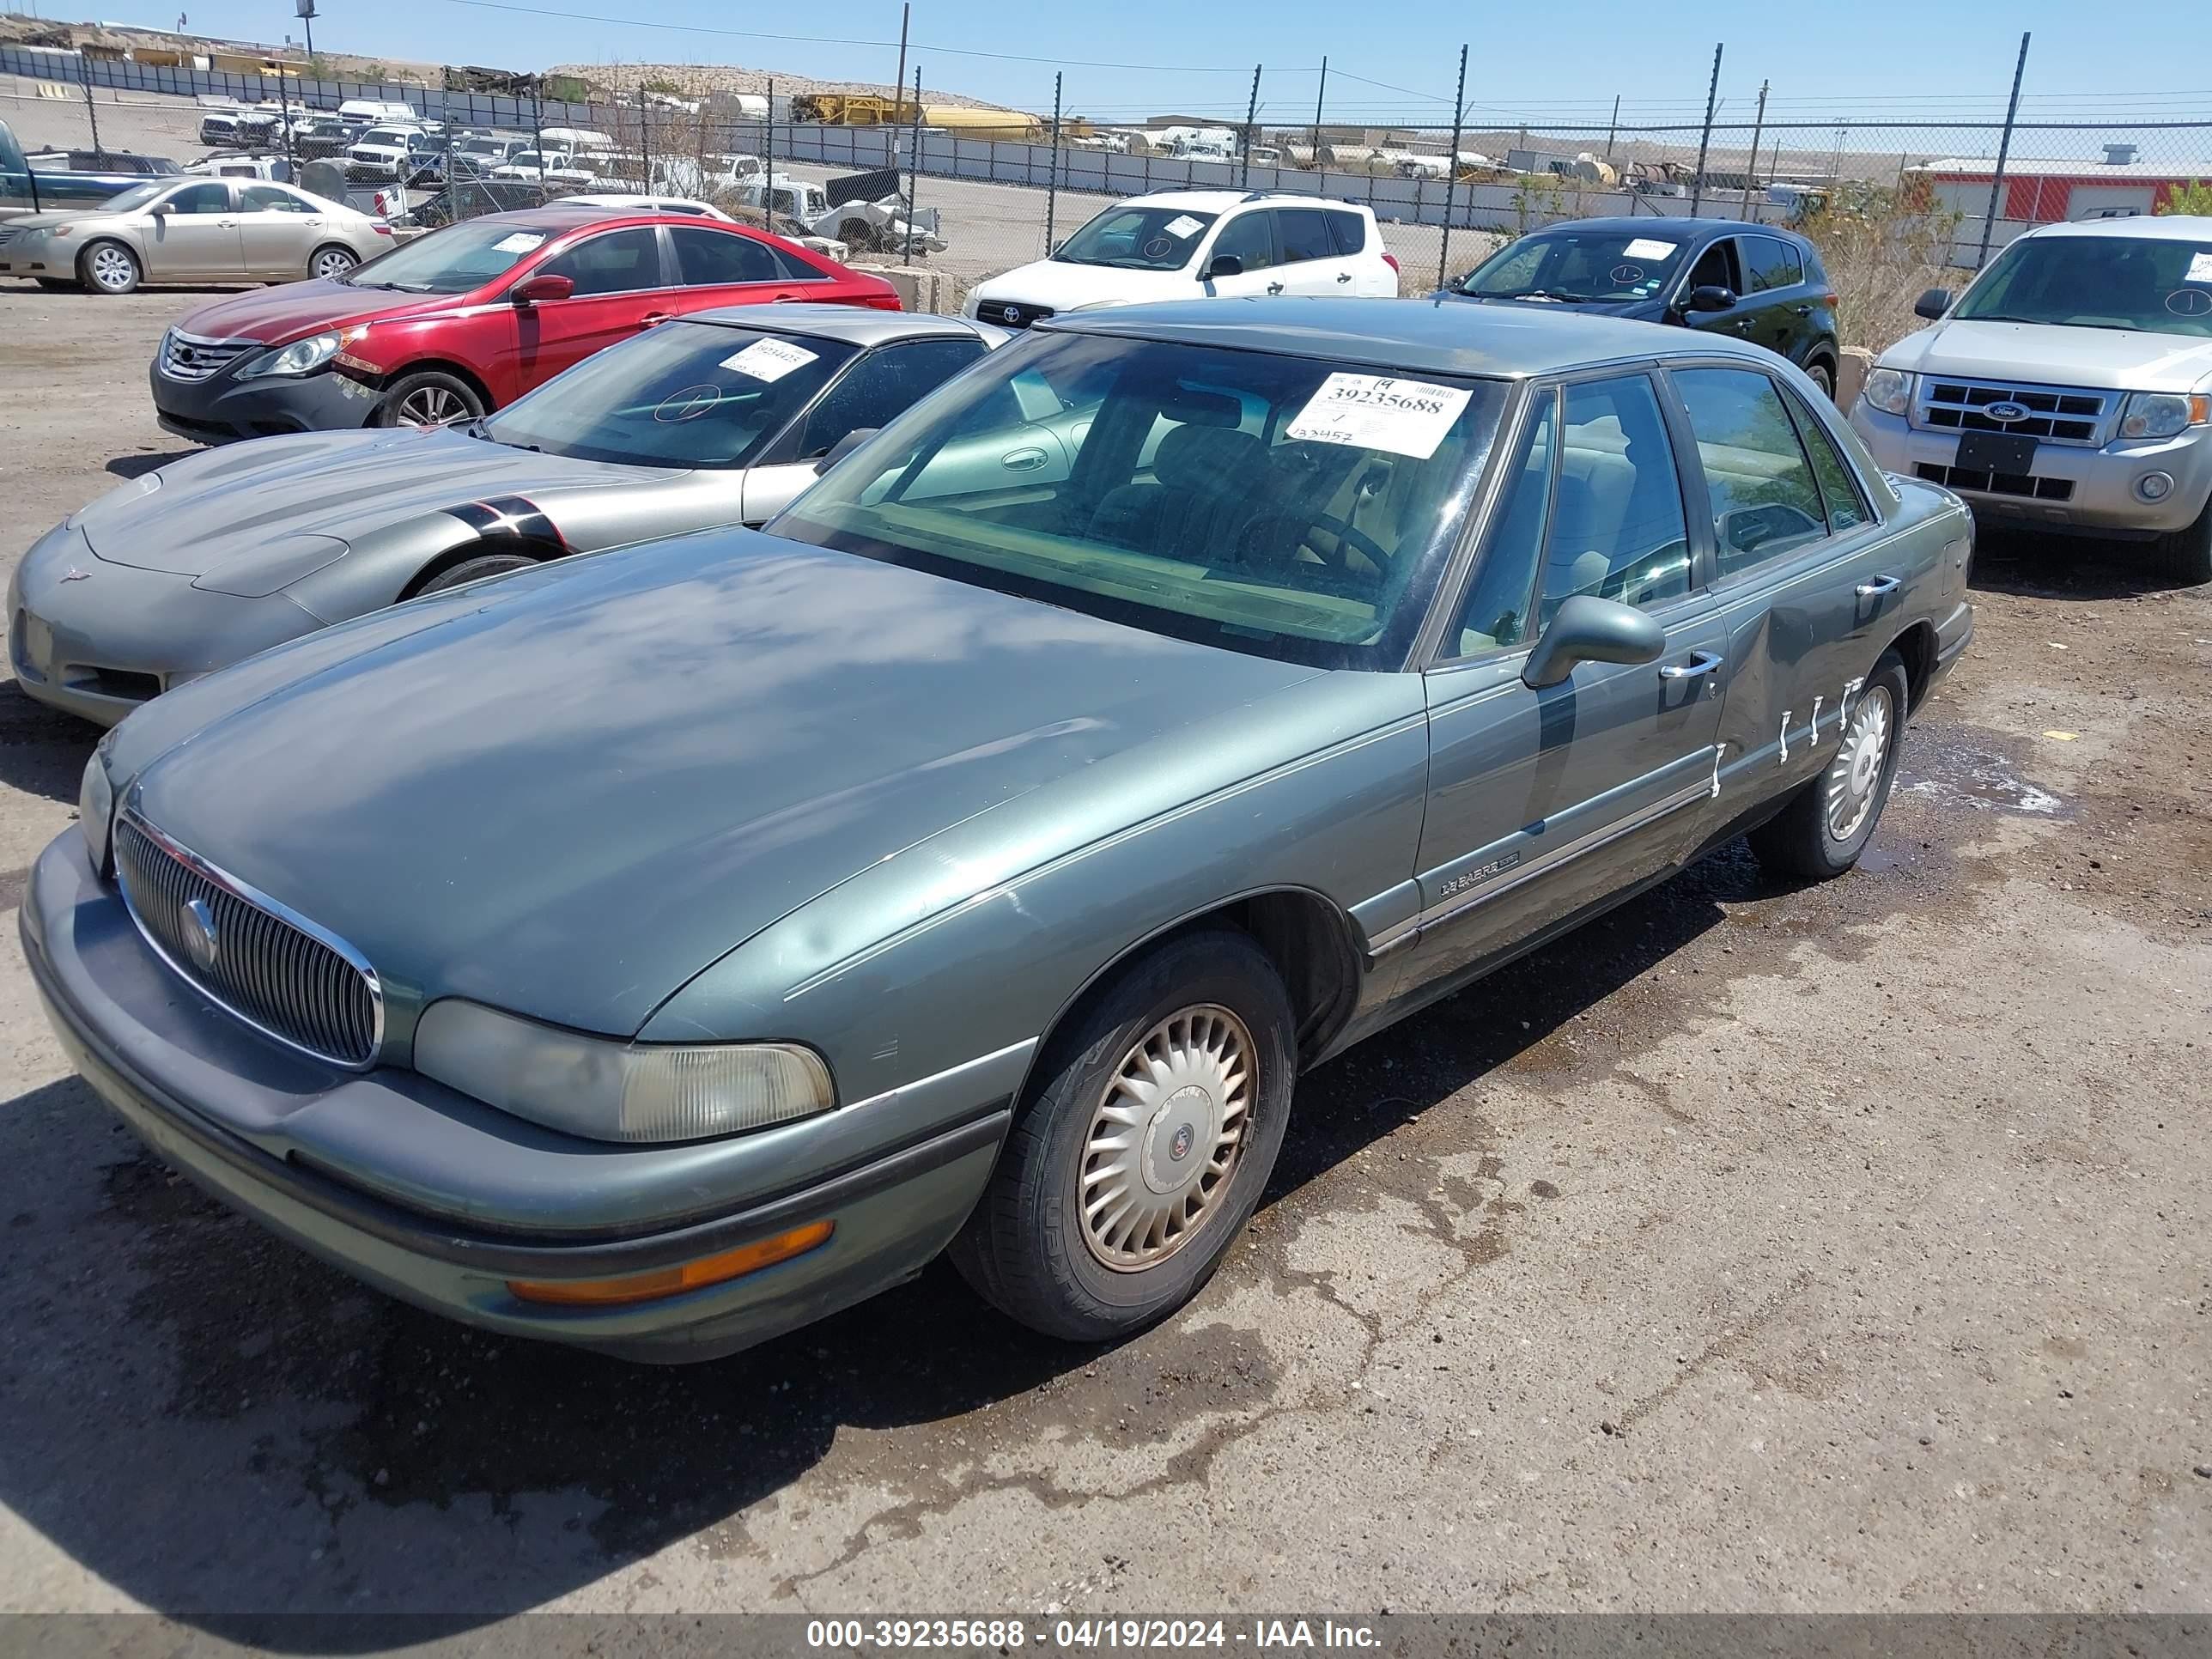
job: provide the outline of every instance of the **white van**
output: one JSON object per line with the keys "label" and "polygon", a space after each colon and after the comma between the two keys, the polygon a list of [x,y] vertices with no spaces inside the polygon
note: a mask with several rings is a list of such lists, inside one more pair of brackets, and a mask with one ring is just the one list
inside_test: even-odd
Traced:
{"label": "white van", "polygon": [[611,152],[617,149],[616,142],[607,135],[592,130],[558,128],[544,128],[538,134],[540,143],[546,149],[565,149],[576,157]]}
{"label": "white van", "polygon": [[414,109],[405,102],[362,100],[343,101],[336,112],[341,120],[364,125],[420,125],[421,118]]}

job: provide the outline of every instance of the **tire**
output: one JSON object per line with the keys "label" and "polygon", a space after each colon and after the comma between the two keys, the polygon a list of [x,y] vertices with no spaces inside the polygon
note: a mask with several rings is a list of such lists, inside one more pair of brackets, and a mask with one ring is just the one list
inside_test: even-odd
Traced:
{"label": "tire", "polygon": [[88,244],[80,255],[78,268],[82,285],[91,292],[121,296],[136,291],[143,277],[143,267],[137,257],[122,243],[103,238]]}
{"label": "tire", "polygon": [[[1097,987],[1052,1038],[986,1192],[951,1249],[954,1262],[975,1291],[1015,1320],[1048,1335],[1087,1343],[1117,1340],[1140,1331],[1179,1309],[1206,1283],[1256,1206],[1284,1140],[1296,1066],[1293,1012],[1272,962],[1245,933],[1212,927],[1170,939]],[[1092,1142],[1119,1129],[1133,1144],[1102,1153]],[[1096,1225],[1083,1215],[1086,1191],[1099,1212]],[[1246,1057],[1240,1073],[1223,1059],[1240,1052]],[[1166,1080],[1144,1074],[1158,1064],[1169,1066]]]}
{"label": "tire", "polygon": [[2154,555],[2163,574],[2185,586],[2200,586],[2212,581],[2212,500],[2209,500],[2205,508],[2189,526],[2162,535],[2154,545]]}
{"label": "tire", "polygon": [[359,266],[361,261],[351,249],[337,244],[320,246],[312,253],[307,263],[307,275],[312,279],[328,279],[343,276]]}
{"label": "tire", "polygon": [[1814,359],[1804,364],[1804,372],[1827,400],[1833,404],[1835,395],[1835,369],[1826,359]]}
{"label": "tire", "polygon": [[1879,821],[1895,775],[1909,700],[1909,681],[1900,657],[1894,650],[1884,653],[1846,708],[1837,750],[1821,773],[1802,787],[1778,815],[1749,833],[1747,839],[1763,867],[1774,875],[1822,880],[1839,875],[1855,866]]}
{"label": "tire", "polygon": [[526,554],[494,553],[472,557],[438,574],[413,591],[416,595],[436,593],[485,578],[536,565],[539,561]]}
{"label": "tire", "polygon": [[443,371],[426,370],[404,374],[387,389],[374,416],[376,424],[386,426],[448,424],[456,420],[477,418],[486,412],[483,399],[466,381]]}

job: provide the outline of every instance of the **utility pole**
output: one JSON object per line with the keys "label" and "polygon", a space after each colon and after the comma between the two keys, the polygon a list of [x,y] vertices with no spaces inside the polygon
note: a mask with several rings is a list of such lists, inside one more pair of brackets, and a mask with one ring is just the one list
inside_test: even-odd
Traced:
{"label": "utility pole", "polygon": [[1724,46],[1717,44],[1709,88],[1708,100],[1692,189],[1691,216],[1697,216],[1701,202],[1705,167],[1708,156],[1717,92],[1717,82]]}
{"label": "utility pole", "polygon": [[1322,130],[1328,69],[1328,58],[1324,55],[1322,60],[1312,132],[1312,146],[1313,165],[1316,171],[1321,171]]}
{"label": "utility pole", "polygon": [[1455,119],[1447,161],[1447,186],[1443,221],[1440,235],[1439,260],[1437,286],[1441,290],[1447,281],[1449,243],[1455,190],[1459,151],[1466,106],[1465,88],[1468,46],[1463,43],[1460,57],[1458,82],[1455,101]]}
{"label": "utility pole", "polygon": [[2007,115],[1991,184],[1990,198],[1977,264],[1978,270],[1986,266],[1995,223],[1998,215],[2008,151],[2016,117],[2025,64],[2032,36],[2025,31],[2021,38]]}
{"label": "utility pole", "polygon": [[1249,188],[1249,162],[1256,117],[1257,98],[1263,65],[1255,64],[1248,108],[1248,118],[1243,131],[1242,144],[1239,186],[1240,190]]}
{"label": "utility pole", "polygon": [[1747,218],[1753,216],[1752,198],[1756,173],[1759,151],[1763,134],[1764,113],[1768,98],[1769,82],[1763,78],[1759,95],[1753,136],[1748,154],[1746,180],[1743,194],[1744,216]]}
{"label": "utility pole", "polygon": [[893,159],[896,163],[896,134],[899,125],[897,104],[904,88],[910,15],[910,0],[906,3],[902,3],[900,45],[897,75],[893,84],[894,94],[892,101],[891,121],[894,131],[894,144]]}
{"label": "utility pole", "polygon": [[1613,106],[1613,111],[1608,130],[1608,136],[1604,159],[1610,162],[1613,156],[1617,136],[1620,100],[1620,95],[1617,93]]}
{"label": "utility pole", "polygon": [[1056,196],[1061,164],[1062,71],[1055,71],[1054,111],[1051,131],[1051,162],[1048,179],[1045,252],[1048,258],[1054,252],[1054,244],[1056,214]]}

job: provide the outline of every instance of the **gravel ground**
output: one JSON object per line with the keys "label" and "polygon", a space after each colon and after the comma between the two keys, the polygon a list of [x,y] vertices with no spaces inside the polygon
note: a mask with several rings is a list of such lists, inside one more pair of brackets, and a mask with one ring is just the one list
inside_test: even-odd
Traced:
{"label": "gravel ground", "polygon": [[[817,1328],[726,1363],[659,1371],[472,1335],[357,1287],[214,1206],[140,1152],[60,1060],[15,951],[0,952],[0,1209],[9,1243],[0,1283],[0,1610],[152,1608],[204,1631],[245,1610],[438,1611],[467,1631],[528,1608],[1175,1612],[1243,1608],[2197,1610],[2212,1608],[2212,1273],[2206,1258],[2208,1002],[2212,1002],[2212,590],[2171,592],[2097,548],[1986,543],[1976,560],[1980,636],[1910,735],[1902,784],[1861,871],[1817,889],[1770,884],[1739,847],[1309,1078],[1267,1206],[1207,1291],[1177,1320],[1115,1351],[1066,1348],[1012,1329],[942,1270]],[[197,296],[157,291],[117,301],[0,285],[0,427],[13,557],[51,522],[167,453],[141,379],[158,331]],[[42,711],[0,684],[0,875],[10,903],[38,848],[64,828],[92,732]]]}

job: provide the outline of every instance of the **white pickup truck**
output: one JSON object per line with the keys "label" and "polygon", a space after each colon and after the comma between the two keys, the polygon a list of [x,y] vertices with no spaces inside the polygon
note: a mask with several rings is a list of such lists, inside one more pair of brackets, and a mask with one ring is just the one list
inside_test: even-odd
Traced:
{"label": "white pickup truck", "polygon": [[1929,289],[1915,309],[1933,324],[1887,348],[1870,372],[1850,420],[1886,471],[1945,485],[1962,496],[1982,522],[2139,544],[2172,575],[2192,585],[2212,581],[2212,218],[2159,216],[2054,224],[2020,234],[1958,295]]}

